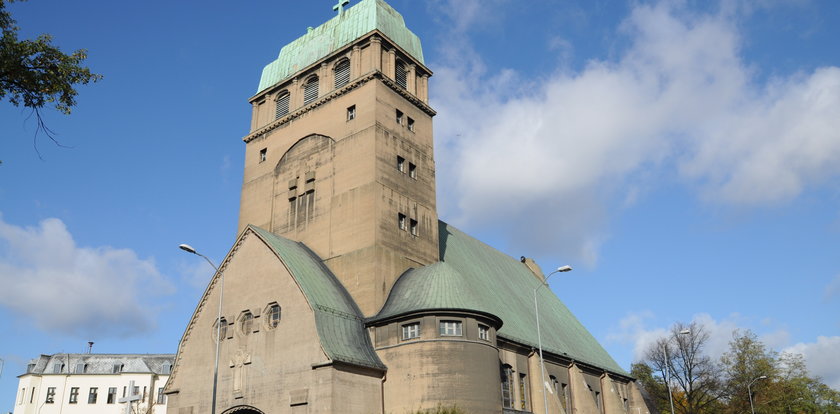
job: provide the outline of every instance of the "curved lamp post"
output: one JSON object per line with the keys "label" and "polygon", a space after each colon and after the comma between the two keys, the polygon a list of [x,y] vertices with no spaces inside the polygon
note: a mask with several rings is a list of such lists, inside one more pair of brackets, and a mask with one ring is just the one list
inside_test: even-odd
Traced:
{"label": "curved lamp post", "polygon": [[[664,351],[666,368],[666,386],[668,389],[671,414],[674,414],[674,407],[671,386],[671,370],[673,369],[670,363],[667,347],[670,342],[674,337],[669,337],[664,347]],[[687,335],[691,333],[691,330],[685,329],[679,332],[680,335]]]}
{"label": "curved lamp post", "polygon": [[751,390],[751,386],[757,381],[762,379],[766,379],[767,377],[766,375],[762,375],[752,380],[748,385],[748,393],[751,409],[752,414],[755,414],[753,403]]}
{"label": "curved lamp post", "polygon": [[543,283],[536,287],[533,292],[538,339],[538,343],[540,362],[541,373],[542,391],[544,402],[544,406],[545,414],[548,414],[547,397],[546,393],[545,372],[543,356],[543,351],[541,343],[540,321],[539,316],[539,309],[537,299],[537,291],[541,288],[548,285],[548,278],[557,273],[564,272],[568,272],[572,270],[571,266],[566,265],[558,268],[545,277]]}
{"label": "curved lamp post", "polygon": [[[212,397],[211,414],[216,414],[217,385],[218,381],[218,372],[220,348],[220,340],[223,298],[224,288],[224,275],[220,273],[220,295],[218,307],[218,314],[216,323],[217,327],[215,350],[215,356],[213,382]],[[203,258],[215,269],[217,274],[219,271],[218,267],[208,258],[202,254],[197,252],[194,248],[186,244],[180,244],[179,248],[189,253],[194,254]]]}

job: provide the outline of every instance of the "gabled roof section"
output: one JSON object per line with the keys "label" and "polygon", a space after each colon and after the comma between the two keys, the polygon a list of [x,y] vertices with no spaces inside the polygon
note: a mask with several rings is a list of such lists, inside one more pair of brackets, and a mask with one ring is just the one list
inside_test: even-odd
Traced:
{"label": "gabled roof section", "polygon": [[383,0],[363,0],[282,48],[277,59],[266,66],[263,70],[258,89],[258,93],[327,56],[374,30],[378,30],[418,61],[423,64],[423,57],[420,39],[406,27],[403,17]]}
{"label": "gabled roof section", "polygon": [[385,370],[385,367],[376,354],[366,333],[361,312],[349,294],[316,254],[301,243],[289,240],[255,226],[249,226],[247,230],[251,230],[271,248],[287,267],[297,282],[314,312],[317,330],[323,350],[332,361]]}
{"label": "gabled roof section", "polygon": [[[541,283],[526,266],[519,261],[469,236],[440,220],[439,229],[441,262],[408,272],[399,279],[381,312],[374,320],[380,320],[401,314],[426,310],[465,308],[494,315],[502,320],[503,326],[496,331],[498,336],[515,342],[536,348],[538,344],[534,307],[533,292]],[[537,293],[540,310],[540,321],[542,345],[545,351],[560,355],[622,375],[628,375],[613,359],[550,289],[542,288]]]}
{"label": "gabled roof section", "polygon": [[[175,354],[67,354],[43,355],[30,361],[31,368],[26,374],[99,374],[144,373],[163,375],[170,375],[162,369],[164,364],[168,363],[171,368],[175,358]],[[84,364],[84,372],[76,372],[77,364]],[[114,365],[123,366],[120,372],[114,372]],[[54,368],[58,364],[61,368],[61,372],[55,372]]]}

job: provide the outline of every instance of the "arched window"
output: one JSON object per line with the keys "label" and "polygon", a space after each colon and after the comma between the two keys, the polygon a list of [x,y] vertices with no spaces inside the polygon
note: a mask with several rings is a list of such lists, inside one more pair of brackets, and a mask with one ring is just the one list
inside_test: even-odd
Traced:
{"label": "arched window", "polygon": [[399,86],[403,88],[407,88],[407,69],[405,64],[401,61],[397,61],[395,71],[395,78],[396,82]]}
{"label": "arched window", "polygon": [[248,335],[253,332],[253,315],[250,311],[246,311],[242,313],[239,319],[241,333],[244,335]]}
{"label": "arched window", "polygon": [[317,76],[313,76],[308,79],[304,85],[304,105],[314,102],[318,98],[319,94],[319,80]]}
{"label": "arched window", "polygon": [[211,337],[215,339],[218,334],[218,340],[221,341],[226,338],[227,330],[228,323],[224,317],[221,317],[215,324],[214,322],[213,331]]}
{"label": "arched window", "polygon": [[277,303],[273,303],[269,305],[264,313],[265,314],[267,327],[270,329],[276,328],[279,324],[281,319],[281,307]]}
{"label": "arched window", "polygon": [[335,88],[339,88],[348,84],[350,79],[350,63],[348,59],[344,59],[334,66],[334,70]]}
{"label": "arched window", "polygon": [[276,100],[275,115],[275,119],[279,119],[289,113],[290,95],[287,90],[279,93]]}

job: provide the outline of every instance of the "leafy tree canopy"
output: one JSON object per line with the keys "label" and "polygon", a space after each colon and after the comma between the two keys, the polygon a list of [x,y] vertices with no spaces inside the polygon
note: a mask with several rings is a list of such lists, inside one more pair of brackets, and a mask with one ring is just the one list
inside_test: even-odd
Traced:
{"label": "leafy tree canopy", "polygon": [[0,29],[2,33],[0,40],[0,100],[6,99],[15,106],[22,105],[34,111],[38,124],[38,130],[43,131],[55,142],[53,135],[43,122],[40,110],[49,104],[62,113],[69,114],[76,103],[75,98],[77,94],[76,86],[100,80],[103,76],[93,73],[82,65],[87,56],[85,50],[78,50],[69,55],[64,53],[57,47],[51,44],[52,38],[47,34],[42,34],[34,40],[18,40],[18,26],[6,8],[7,4],[16,0],[0,0]]}

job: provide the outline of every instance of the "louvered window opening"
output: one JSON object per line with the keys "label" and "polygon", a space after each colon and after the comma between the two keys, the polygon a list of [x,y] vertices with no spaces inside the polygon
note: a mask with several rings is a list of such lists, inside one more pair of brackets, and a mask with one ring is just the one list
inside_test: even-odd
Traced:
{"label": "louvered window opening", "polygon": [[275,119],[279,119],[289,113],[290,96],[289,93],[285,93],[277,99],[276,104]]}
{"label": "louvered window opening", "polygon": [[396,82],[399,86],[403,88],[407,88],[407,72],[404,64],[400,63],[397,63],[395,72]]}
{"label": "louvered window opening", "polygon": [[318,78],[314,77],[307,82],[304,87],[304,105],[314,102],[318,97],[319,92],[318,87]]}
{"label": "louvered window opening", "polygon": [[335,77],[335,88],[339,88],[348,84],[350,79],[350,65],[348,60],[344,60],[336,65],[334,73]]}

